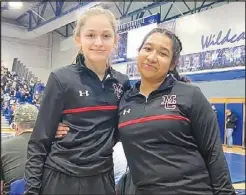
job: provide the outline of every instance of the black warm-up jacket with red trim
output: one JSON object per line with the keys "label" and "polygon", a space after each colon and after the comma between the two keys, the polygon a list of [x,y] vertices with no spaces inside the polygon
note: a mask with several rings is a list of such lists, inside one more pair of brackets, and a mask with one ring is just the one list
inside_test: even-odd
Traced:
{"label": "black warm-up jacket with red trim", "polygon": [[178,81],[170,75],[157,90],[152,92],[147,99],[139,93],[140,82],[135,87],[124,94],[120,102],[118,114],[119,116],[119,136],[122,142],[133,181],[137,188],[137,194],[145,194],[192,195],[190,194],[199,195],[220,194],[226,195],[234,193],[227,165],[222,148],[216,116],[209,103],[198,87]]}
{"label": "black warm-up jacket with red trim", "polygon": [[[109,68],[105,75],[104,79],[100,81],[96,74],[85,66],[83,55],[78,55],[76,64],[61,68],[51,73],[46,86],[42,102],[36,124],[28,145],[28,161],[26,165],[25,177],[27,194],[38,194],[41,186],[43,167],[45,167],[71,175],[79,177],[97,175],[113,169],[112,153],[114,142],[114,131],[116,122],[118,104],[123,92],[130,88],[128,77],[110,68]],[[70,128],[67,135],[59,139],[55,139],[56,132],[59,122],[67,124]]]}

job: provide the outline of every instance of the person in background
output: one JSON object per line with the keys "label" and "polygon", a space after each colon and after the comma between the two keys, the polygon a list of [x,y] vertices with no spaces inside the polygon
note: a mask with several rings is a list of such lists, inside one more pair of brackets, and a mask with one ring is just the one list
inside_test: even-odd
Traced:
{"label": "person in background", "polygon": [[232,148],[233,144],[233,134],[234,130],[236,127],[237,120],[237,116],[233,113],[232,114],[231,110],[227,109],[226,112],[226,130],[227,146],[230,148]]}
{"label": "person in background", "polygon": [[28,104],[22,104],[16,108],[14,118],[14,127],[16,131],[16,136],[5,141],[1,145],[1,165],[2,179],[1,183],[3,183],[3,191],[5,195],[9,194],[9,189],[12,182],[23,178],[24,176],[25,164],[27,160],[27,147],[32,131],[33,130],[38,113],[38,109],[34,105]]}
{"label": "person in background", "polygon": [[36,84],[34,86],[34,92],[38,94],[39,94],[44,90],[44,86],[41,82],[41,80],[38,80]]}
{"label": "person in background", "polygon": [[17,89],[15,95],[16,98],[19,103],[21,98],[21,93],[19,89]]}
{"label": "person in background", "polygon": [[8,107],[8,102],[7,101],[3,101],[2,110],[2,116],[3,116],[8,113],[9,105]]}
{"label": "person in background", "polygon": [[1,106],[3,106],[4,96],[4,94],[2,88],[1,89]]}
{"label": "person in background", "polygon": [[27,94],[26,102],[32,104],[33,100],[33,97],[30,91],[28,95]]}
{"label": "person in background", "polygon": [[3,97],[5,102],[8,102],[9,104],[10,97],[9,93],[5,93]]}
{"label": "person in background", "polygon": [[33,77],[30,79],[30,80],[29,84],[31,92],[32,94],[34,91],[35,81]]}
{"label": "person in background", "polygon": [[10,117],[9,124],[10,126],[12,122],[13,122],[15,110],[17,108],[13,105],[10,105],[10,111],[11,109],[10,115],[11,113]]}
{"label": "person in background", "polygon": [[1,82],[1,91],[4,95],[4,88],[5,86],[3,85],[5,84]]}
{"label": "person in background", "polygon": [[39,94],[35,94],[33,99],[32,102],[33,104],[37,104],[39,100]]}
{"label": "person in background", "polygon": [[4,72],[2,76],[1,74],[1,84],[6,85],[7,81],[7,76]]}
{"label": "person in background", "polygon": [[10,97],[9,104],[10,106],[14,104],[16,101],[16,99],[14,95],[12,93]]}
{"label": "person in background", "polygon": [[25,90],[22,88],[21,87],[20,94],[21,92],[20,97],[20,102],[23,103],[25,102]]}
{"label": "person in background", "polygon": [[4,115],[8,121],[10,126],[11,122],[12,124],[13,115],[14,111],[12,106],[10,105],[8,104],[10,103],[7,103],[7,107],[5,107],[4,114]]}

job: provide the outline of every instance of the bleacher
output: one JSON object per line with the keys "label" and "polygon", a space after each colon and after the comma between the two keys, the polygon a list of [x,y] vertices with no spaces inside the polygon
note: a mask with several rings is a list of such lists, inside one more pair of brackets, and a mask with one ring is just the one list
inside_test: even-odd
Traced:
{"label": "bleacher", "polygon": [[16,58],[15,58],[13,62],[12,70],[7,69],[2,64],[1,79],[1,110],[2,120],[1,124],[3,129],[9,129],[11,124],[13,121],[14,111],[16,107],[20,104],[27,103],[33,104],[39,108],[42,96],[44,89],[44,84],[39,81],[37,77],[22,63]]}

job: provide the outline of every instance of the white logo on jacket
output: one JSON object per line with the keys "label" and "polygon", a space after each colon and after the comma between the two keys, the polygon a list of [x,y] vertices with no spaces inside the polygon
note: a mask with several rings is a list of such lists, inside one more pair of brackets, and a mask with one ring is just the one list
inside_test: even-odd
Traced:
{"label": "white logo on jacket", "polygon": [[177,98],[176,95],[164,95],[162,96],[163,100],[161,103],[161,105],[164,105],[165,109],[175,109],[176,107],[177,102]]}
{"label": "white logo on jacket", "polygon": [[84,91],[80,90],[79,91],[79,95],[82,96],[89,96],[89,91],[87,90]]}
{"label": "white logo on jacket", "polygon": [[113,83],[114,92],[118,99],[120,99],[122,94],[123,94],[123,85],[119,83],[118,84],[114,83]]}
{"label": "white logo on jacket", "polygon": [[130,108],[128,109],[124,109],[123,111],[123,115],[130,114],[131,110]]}
{"label": "white logo on jacket", "polygon": [[109,78],[110,78],[110,74],[107,74],[105,81],[106,80]]}

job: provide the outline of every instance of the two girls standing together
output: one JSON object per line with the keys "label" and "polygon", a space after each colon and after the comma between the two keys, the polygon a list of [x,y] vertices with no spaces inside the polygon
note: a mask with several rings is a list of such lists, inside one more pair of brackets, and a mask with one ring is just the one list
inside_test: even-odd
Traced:
{"label": "two girls standing together", "polygon": [[[28,146],[28,160],[25,173],[26,187],[26,194],[115,194],[115,188],[113,170],[112,149],[116,141],[120,139],[122,143],[137,194],[212,194],[235,194],[232,184],[220,141],[219,130],[216,117],[208,101],[197,87],[177,80],[173,73],[177,67],[182,45],[180,41],[176,35],[164,29],[156,28],[146,35],[139,49],[137,65],[142,79],[131,89],[128,78],[110,67],[109,59],[117,44],[117,27],[115,18],[110,11],[96,7],[85,12],[78,22],[75,32],[75,40],[80,49],[76,63],[59,69],[51,73],[44,93],[43,100],[35,127]],[[58,123],[64,123],[70,129],[68,130]],[[55,138],[64,131],[65,135]]]}

